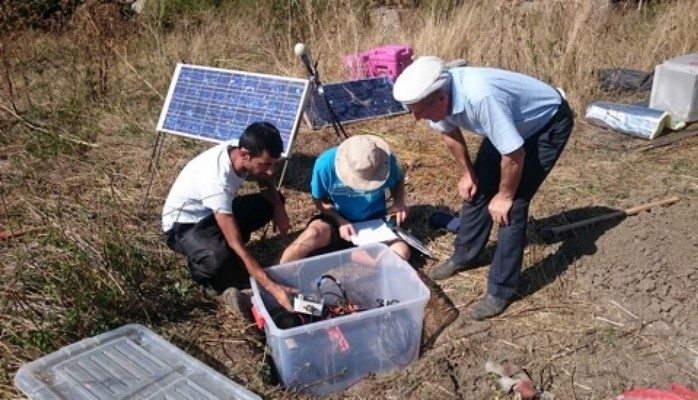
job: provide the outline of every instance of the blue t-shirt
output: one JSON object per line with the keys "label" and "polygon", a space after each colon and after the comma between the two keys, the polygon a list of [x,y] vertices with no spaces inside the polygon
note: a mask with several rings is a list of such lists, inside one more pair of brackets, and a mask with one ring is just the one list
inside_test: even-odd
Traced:
{"label": "blue t-shirt", "polygon": [[343,217],[352,222],[356,222],[385,216],[387,210],[386,205],[385,190],[394,188],[403,176],[394,155],[390,154],[390,174],[385,183],[377,189],[370,191],[357,191],[344,184],[336,174],[334,165],[337,147],[333,147],[322,153],[317,159],[314,165],[311,182],[311,197],[316,200],[323,200],[328,198],[332,201],[335,208]]}
{"label": "blue t-shirt", "polygon": [[452,108],[450,114],[443,121],[433,121],[429,124],[435,129],[442,132],[449,132],[460,127],[488,138],[501,154],[509,154],[522,146],[524,141],[546,125],[556,112],[562,100],[559,92],[549,85],[532,77],[515,72],[492,68],[461,67],[449,70],[452,77],[451,86]]}

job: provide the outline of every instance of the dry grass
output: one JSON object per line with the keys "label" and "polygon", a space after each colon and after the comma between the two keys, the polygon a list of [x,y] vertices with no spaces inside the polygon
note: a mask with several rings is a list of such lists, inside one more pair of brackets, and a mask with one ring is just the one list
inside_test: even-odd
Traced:
{"label": "dry grass", "polygon": [[[668,57],[698,50],[696,0],[665,2],[639,10],[600,9],[591,2],[544,2],[539,7],[527,2],[473,0],[448,15],[414,10],[400,11],[401,26],[369,25],[364,11],[329,2],[310,7],[311,1],[268,2],[252,9],[225,8],[177,19],[173,27],[163,26],[159,7],[119,28],[95,9],[85,9],[79,26],[60,33],[10,32],[2,37],[0,95],[0,230],[13,233],[34,229],[30,234],[0,242],[2,265],[0,343],[0,397],[17,397],[11,381],[19,365],[76,340],[130,322],[143,322],[201,358],[226,331],[224,340],[246,342],[255,366],[242,370],[231,361],[217,367],[260,393],[275,397],[283,395],[267,384],[262,356],[252,350],[264,346],[200,295],[190,283],[181,259],[171,254],[159,239],[159,209],[179,168],[207,144],[168,136],[147,205],[142,208],[157,120],[173,69],[177,61],[301,77],[304,69],[291,50],[297,40],[311,47],[325,82],[343,79],[341,55],[388,43],[412,43],[417,55],[432,54],[447,58],[464,58],[471,64],[503,67],[530,73],[565,89],[577,114],[577,128],[567,150],[532,204],[532,217],[543,220],[569,209],[595,205],[624,207],[672,193],[696,196],[696,139],[689,139],[669,149],[646,152],[633,152],[631,139],[589,128],[582,120],[586,103],[599,98],[617,98],[598,91],[594,72],[597,68],[618,67],[647,70]],[[346,126],[350,134],[371,133],[385,137],[405,168],[410,202],[415,206],[410,222],[414,232],[428,243],[440,259],[449,255],[452,236],[428,228],[425,218],[436,209],[459,210],[451,157],[436,134],[407,116]],[[581,304],[564,277],[539,276],[550,284],[512,309],[510,321],[520,332],[545,331],[550,342],[537,345],[565,349],[566,326],[575,331],[598,330],[598,321],[578,321],[590,304]],[[330,130],[311,131],[302,126],[284,183],[294,228],[299,231],[313,211],[306,190],[312,158],[336,142]],[[463,273],[443,285],[462,308],[485,291],[485,270]],[[263,261],[271,262],[289,239],[278,239],[267,233],[270,239],[253,245]],[[526,251],[526,266],[534,265],[557,251],[556,245],[533,243]],[[564,313],[537,312],[557,302]],[[477,139],[468,135],[467,142],[476,149]]]}

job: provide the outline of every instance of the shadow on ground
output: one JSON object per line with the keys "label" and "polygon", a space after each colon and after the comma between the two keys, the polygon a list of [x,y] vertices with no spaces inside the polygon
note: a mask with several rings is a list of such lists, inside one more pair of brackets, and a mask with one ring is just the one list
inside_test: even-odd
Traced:
{"label": "shadow on ground", "polygon": [[283,188],[296,190],[302,192],[309,193],[313,167],[317,158],[316,156],[302,153],[293,153],[287,160],[279,164],[277,168],[276,181],[281,182]]}
{"label": "shadow on ground", "polygon": [[[598,206],[570,210],[560,214],[539,220],[529,220],[528,239],[530,243],[547,244],[562,243],[556,252],[546,257],[538,263],[524,270],[521,277],[518,290],[520,297],[526,297],[536,292],[554,281],[562,274],[577,260],[583,256],[595,254],[597,250],[596,241],[607,231],[618,225],[625,217],[616,209]],[[576,229],[564,230],[566,225],[587,220],[601,216],[609,218],[603,221],[580,227]]]}
{"label": "shadow on ground", "polygon": [[[518,297],[522,298],[531,295],[554,281],[570,267],[575,261],[583,256],[595,254],[597,250],[595,243],[604,233],[619,224],[625,217],[619,214],[620,210],[599,206],[569,210],[560,214],[539,220],[530,219],[528,223],[527,241],[531,244],[542,244],[549,245],[562,242],[556,252],[546,257],[539,262],[523,270],[518,287]],[[488,244],[468,269],[473,269],[491,265],[497,243]],[[607,218],[597,223],[592,223],[576,229],[566,229],[566,225],[589,220],[598,217]]]}
{"label": "shadow on ground", "polygon": [[[429,217],[436,212],[451,213],[451,211],[447,206],[443,205],[418,204],[410,206],[409,216],[403,227],[428,248],[430,242],[446,234],[451,234],[447,230],[440,228],[435,228],[429,224]],[[428,257],[413,249],[409,262],[414,268],[419,269],[423,268],[428,263]]]}

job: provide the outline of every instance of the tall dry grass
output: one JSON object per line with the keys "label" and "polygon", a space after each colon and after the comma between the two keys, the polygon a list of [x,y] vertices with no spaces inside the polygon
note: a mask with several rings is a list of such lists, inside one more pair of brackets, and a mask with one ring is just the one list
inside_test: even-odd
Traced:
{"label": "tall dry grass", "polygon": [[[3,32],[0,71],[0,229],[9,232],[34,231],[24,236],[0,242],[2,264],[0,342],[0,397],[16,397],[11,380],[21,364],[71,342],[127,322],[142,322],[157,326],[186,347],[197,335],[181,322],[202,317],[213,330],[219,325],[197,309],[208,304],[195,294],[180,260],[165,249],[159,238],[159,208],[178,169],[206,143],[168,139],[155,178],[150,202],[141,210],[158,116],[176,62],[181,62],[302,77],[305,72],[292,50],[295,42],[306,42],[319,65],[323,82],[342,80],[345,75],[341,61],[343,55],[390,43],[410,44],[418,55],[433,54],[447,59],[464,58],[469,64],[507,68],[525,72],[564,88],[578,113],[600,94],[594,73],[599,68],[621,67],[648,71],[666,58],[698,50],[696,0],[660,2],[639,10],[606,8],[589,1],[463,1],[457,6],[408,9],[377,16],[366,1],[331,2],[292,0],[239,1],[188,15],[167,15],[164,0],[153,0],[145,13],[125,23],[94,4],[85,8],[69,30],[57,32],[24,31]],[[426,202],[441,201],[439,188],[452,183],[437,173],[409,181],[411,195]],[[390,139],[408,168],[438,149],[424,141],[410,148],[410,136]],[[328,140],[306,141],[302,152],[316,154],[333,141],[330,133],[305,132]],[[274,395],[273,389],[261,382],[249,381],[255,391]],[[300,193],[294,197],[296,211],[310,209]]]}

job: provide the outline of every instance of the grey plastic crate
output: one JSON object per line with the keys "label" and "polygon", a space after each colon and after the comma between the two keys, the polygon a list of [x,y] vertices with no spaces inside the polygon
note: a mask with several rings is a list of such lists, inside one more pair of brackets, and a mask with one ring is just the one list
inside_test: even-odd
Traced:
{"label": "grey plastic crate", "polygon": [[73,400],[120,399],[200,399],[204,400],[223,399],[260,399],[260,397],[219,373],[140,324],[129,324],[97,336],[85,339],[22,366],[14,377],[15,384],[29,399],[69,399]]}

